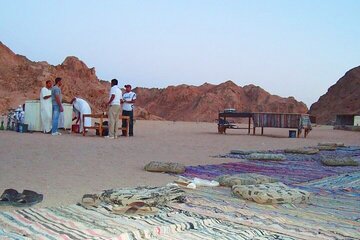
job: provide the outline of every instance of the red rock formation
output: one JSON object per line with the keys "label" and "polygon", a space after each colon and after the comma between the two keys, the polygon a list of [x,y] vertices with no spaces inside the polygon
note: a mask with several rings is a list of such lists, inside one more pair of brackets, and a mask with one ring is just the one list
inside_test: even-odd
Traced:
{"label": "red rock formation", "polygon": [[321,96],[317,102],[311,105],[309,113],[317,118],[317,123],[324,124],[330,124],[334,122],[337,114],[360,114],[360,65],[350,70],[341,78],[333,85],[328,89],[327,93]]}
{"label": "red rock formation", "polygon": [[106,108],[106,101],[108,97],[108,93],[109,83],[100,81],[96,76],[94,67],[90,69],[81,61],[75,57],[67,57],[61,65],[53,66],[45,62],[33,62],[22,56],[15,54],[0,42],[0,92],[2,97],[0,100],[0,112],[4,112],[6,109],[15,107],[29,99],[39,99],[39,93],[46,80],[53,80],[57,77],[63,77],[63,85],[62,89],[64,97],[64,101],[70,101],[72,97],[77,96],[87,99],[94,110],[101,110]]}
{"label": "red rock formation", "polygon": [[[293,97],[285,98],[271,95],[259,87],[252,85],[241,87],[230,81],[218,85],[214,85],[206,83],[198,87],[185,85],[171,86],[164,89],[151,88],[153,89],[139,88],[134,89],[138,96],[135,116],[139,119],[158,119],[192,121],[215,121],[218,111],[227,108],[234,108],[240,111],[296,112],[305,113],[307,109],[304,103],[296,101]],[[67,57],[62,64],[55,66],[51,65],[46,62],[33,62],[22,56],[14,54],[11,50],[0,42],[0,113],[11,107],[13,108],[29,99],[38,99],[40,90],[47,79],[53,80],[57,77],[63,77],[63,100],[68,101],[75,96],[82,97],[88,101],[94,112],[101,112],[106,111],[106,103],[108,99],[109,83],[98,79],[94,68],[88,68],[85,63],[75,57]]]}
{"label": "red rock formation", "polygon": [[139,88],[135,89],[138,96],[138,104],[156,115],[168,120],[199,121],[214,121],[217,117],[218,112],[226,108],[234,108],[239,111],[261,111],[270,112],[303,113],[307,112],[307,108],[304,103],[296,101],[293,97],[283,98],[270,94],[259,87],[252,85],[248,85],[242,88],[231,81],[226,82],[218,85],[205,84],[198,87],[185,85],[171,86],[165,89],[151,89]]}

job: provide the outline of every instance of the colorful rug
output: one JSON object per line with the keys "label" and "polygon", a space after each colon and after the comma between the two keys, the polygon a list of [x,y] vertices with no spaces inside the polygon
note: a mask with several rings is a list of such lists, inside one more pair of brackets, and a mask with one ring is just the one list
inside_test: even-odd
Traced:
{"label": "colorful rug", "polygon": [[275,178],[287,184],[293,184],[306,182],[331,176],[336,176],[340,174],[360,171],[360,166],[340,167],[332,167],[321,165],[321,158],[351,157],[360,163],[360,147],[343,147],[333,151],[321,151],[315,155],[291,154],[286,153],[282,150],[268,151],[268,153],[284,154],[286,156],[286,160],[282,161],[265,161],[247,160],[247,155],[233,154],[224,154],[215,156],[221,158],[228,158],[239,159],[238,162],[225,163],[210,165],[188,166],[185,172],[182,176],[191,178],[195,177],[212,180],[219,176],[227,174],[248,173],[256,173]]}
{"label": "colorful rug", "polygon": [[179,210],[169,207],[162,208],[161,213],[150,216],[122,216],[112,214],[105,210],[100,208],[89,210],[77,205],[72,205],[65,207],[34,209],[34,208],[19,210],[11,212],[0,212],[0,239],[77,239],[116,239],[120,240],[141,239],[158,239],[163,240],[167,239],[182,240],[186,238],[190,240],[194,239],[198,240],[203,239],[251,239],[288,240],[295,239],[290,237],[280,234],[219,219],[205,216],[184,210]]}
{"label": "colorful rug", "polygon": [[[247,226],[291,236],[297,239],[360,239],[360,209],[359,205],[360,199],[360,195],[358,190],[351,191],[347,186],[353,186],[357,184],[360,176],[360,172],[337,176],[304,185],[298,186],[312,193],[309,204],[283,204],[271,205],[259,204],[237,198],[231,195],[230,188],[203,188],[195,190],[187,190],[194,192],[190,195],[188,203],[183,204],[178,204],[178,208],[203,215],[241,224]],[[340,187],[340,191],[334,191],[334,187],[321,188],[325,183],[329,186],[340,181],[345,187]]]}
{"label": "colorful rug", "polygon": [[[230,188],[220,187],[201,187],[194,190],[186,189],[186,203],[167,203],[165,207],[160,205],[158,213],[144,216],[132,215],[119,215],[112,213],[108,207],[102,205],[88,209],[78,205],[49,208],[33,208],[21,209],[14,211],[0,212],[0,239],[52,239],[156,239],[192,240],[209,239],[267,239],[271,240],[306,239],[360,239],[360,167],[323,167],[320,162],[322,157],[350,156],[359,161],[360,153],[360,147],[339,148],[334,152],[326,151],[314,155],[286,154],[286,161],[262,161],[246,160],[246,155],[231,155],[231,157],[239,159],[239,162],[215,165],[188,167],[184,175],[188,177],[198,177],[208,179],[212,179],[219,175],[246,172],[253,172],[277,178],[284,182],[311,193],[310,200],[308,204],[281,204],[273,205],[259,204],[232,196]],[[269,153],[286,153],[280,151],[269,151]],[[231,154],[219,156],[226,157]]]}

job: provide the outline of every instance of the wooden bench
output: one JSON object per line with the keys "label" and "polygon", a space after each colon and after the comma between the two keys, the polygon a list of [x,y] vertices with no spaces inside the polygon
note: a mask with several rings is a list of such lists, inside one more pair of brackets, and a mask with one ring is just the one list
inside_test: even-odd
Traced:
{"label": "wooden bench", "polygon": [[[83,130],[83,136],[85,136],[87,128],[88,129],[95,129],[99,131],[99,136],[102,136],[103,128],[104,128],[103,125],[104,119],[108,119],[108,115],[103,113],[99,113],[101,114],[83,114],[83,122],[85,122],[85,119],[86,117],[95,118],[99,119],[100,121],[99,125],[85,127],[84,125]],[[122,124],[120,121],[120,127],[118,128],[127,133],[124,135],[128,136],[129,130],[130,117],[128,116],[124,116],[120,115],[119,118],[119,120],[126,120],[126,127],[122,128]]]}

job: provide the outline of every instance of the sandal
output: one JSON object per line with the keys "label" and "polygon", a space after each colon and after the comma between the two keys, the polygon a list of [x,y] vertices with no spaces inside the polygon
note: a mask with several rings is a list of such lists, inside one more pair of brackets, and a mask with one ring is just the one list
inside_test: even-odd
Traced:
{"label": "sandal", "polygon": [[23,192],[15,197],[11,203],[11,205],[18,207],[28,207],[41,202],[43,199],[43,194],[39,194],[33,191],[29,190],[23,190]]}
{"label": "sandal", "polygon": [[0,198],[0,205],[8,205],[12,204],[13,200],[20,194],[16,191],[18,190],[12,189],[6,189],[3,193]]}
{"label": "sandal", "polygon": [[126,206],[120,206],[114,207],[113,206],[112,211],[114,214],[127,215],[144,215],[155,214],[158,212],[158,208],[152,207],[148,204],[144,202],[133,202]]}
{"label": "sandal", "polygon": [[97,207],[100,203],[100,199],[98,195],[96,194],[87,194],[83,195],[83,196],[80,204],[86,208],[91,207]]}

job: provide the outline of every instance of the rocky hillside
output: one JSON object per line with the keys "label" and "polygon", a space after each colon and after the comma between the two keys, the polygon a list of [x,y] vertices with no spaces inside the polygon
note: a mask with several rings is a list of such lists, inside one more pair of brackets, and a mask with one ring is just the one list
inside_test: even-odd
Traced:
{"label": "rocky hillside", "polygon": [[[234,108],[239,111],[257,111],[299,113],[307,112],[307,108],[304,103],[296,101],[293,97],[283,98],[270,94],[258,86],[250,85],[241,87],[230,81],[218,85],[204,84],[198,87],[185,85],[172,86],[162,89],[134,88],[138,95],[136,113],[137,119],[158,119],[192,121],[215,121],[218,111],[227,108]],[[78,96],[84,98],[89,102],[94,112],[105,111],[110,86],[109,82],[98,79],[94,68],[88,68],[85,63],[75,57],[67,57],[62,64],[55,66],[51,65],[46,62],[33,62],[22,56],[16,54],[0,42],[0,113],[6,112],[8,108],[13,108],[29,99],[38,99],[40,90],[47,79],[53,80],[58,76],[63,78],[63,89],[64,101],[70,101],[71,97]]]}
{"label": "rocky hillside", "polygon": [[98,108],[102,108],[106,99],[109,83],[104,81],[100,81],[96,76],[94,68],[89,68],[81,61],[75,57],[67,57],[62,64],[55,66],[51,65],[46,62],[32,62],[25,57],[15,54],[0,42],[0,90],[2,98],[0,100],[0,112],[4,112],[7,108],[16,106],[28,99],[39,99],[40,88],[44,86],[46,80],[53,80],[58,76],[64,79],[63,84],[64,100],[69,101],[74,96],[80,96],[89,100],[92,106]]}
{"label": "rocky hillside", "polygon": [[270,94],[258,86],[250,85],[242,87],[238,86],[230,80],[226,82],[218,85],[204,84],[198,87],[185,85],[171,86],[164,89],[153,89],[137,88],[136,91],[139,97],[138,104],[146,109],[150,112],[165,119],[171,120],[194,121],[214,121],[217,117],[218,112],[226,108],[234,108],[239,111],[259,111],[270,112],[303,113],[307,112],[307,108],[304,103],[296,101],[293,97],[285,98]]}
{"label": "rocky hillside", "polygon": [[317,118],[317,122],[323,124],[330,124],[334,122],[337,114],[360,114],[360,65],[350,70],[332,86],[328,89],[327,93],[321,96],[317,102],[311,105],[309,113]]}
{"label": "rocky hillside", "polygon": [[[94,112],[101,112],[106,111],[106,103],[108,99],[108,93],[110,86],[110,82],[99,80],[96,75],[95,68],[88,68],[85,63],[75,57],[67,57],[62,64],[55,66],[51,65],[46,62],[34,62],[29,60],[25,57],[14,53],[8,48],[0,42],[0,113],[5,113],[10,108],[14,108],[28,100],[39,99],[40,90],[48,79],[53,80],[58,76],[63,78],[63,85],[62,90],[64,95],[63,100],[68,103],[75,96],[81,97],[87,100],[91,106]],[[152,115],[144,109],[140,107],[136,110],[137,119],[160,119]]]}

